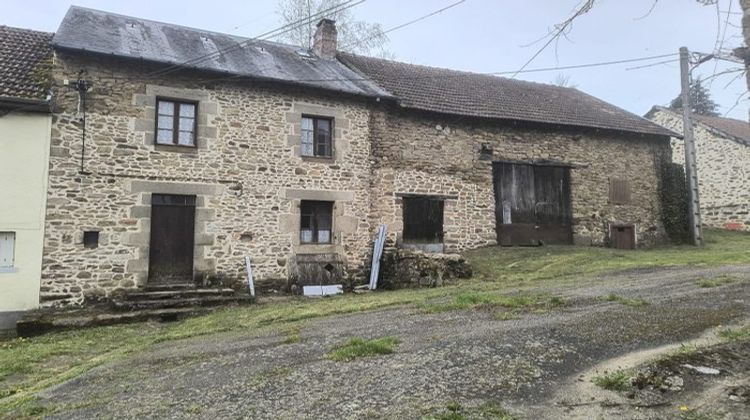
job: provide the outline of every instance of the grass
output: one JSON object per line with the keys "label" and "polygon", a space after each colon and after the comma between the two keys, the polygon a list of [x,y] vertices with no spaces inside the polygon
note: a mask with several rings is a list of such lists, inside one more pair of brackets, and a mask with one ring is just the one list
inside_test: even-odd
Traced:
{"label": "grass", "polygon": [[746,340],[750,339],[750,324],[744,326],[735,328],[726,328],[719,331],[719,336],[727,341],[737,341]]}
{"label": "grass", "polygon": [[665,267],[694,266],[698,267],[750,263],[750,233],[718,230],[704,230],[705,246],[700,248],[689,245],[666,245],[653,248],[628,251],[605,248],[566,246],[558,246],[505,248],[499,251],[495,247],[485,248],[467,252],[466,256],[471,263],[477,278],[501,282],[514,286],[521,286],[544,280],[574,279],[584,275],[595,275],[607,272]]}
{"label": "grass", "polygon": [[648,303],[641,299],[627,298],[614,294],[608,294],[608,295],[600,297],[600,299],[605,301],[612,302],[616,302],[628,306],[634,307],[638,307],[648,305]]}
{"label": "grass", "polygon": [[594,384],[604,389],[614,391],[624,391],[630,388],[630,375],[626,372],[622,370],[615,370],[617,371],[605,372],[601,375],[595,376],[593,379]]}
{"label": "grass", "polygon": [[[500,308],[505,307],[514,312],[527,308],[547,308],[557,306],[564,302],[542,296],[518,294],[517,289],[547,283],[580,282],[581,277],[628,269],[681,266],[705,266],[750,263],[750,233],[706,230],[706,247],[666,246],[650,250],[622,251],[604,248],[551,246],[535,248],[505,248],[491,247],[468,252],[466,256],[474,268],[475,278],[455,285],[432,289],[423,289],[336,296],[325,299],[312,300],[297,298],[286,301],[216,310],[206,315],[168,324],[147,323],[96,328],[50,334],[30,339],[0,338],[0,418],[9,410],[21,407],[33,407],[33,392],[77,376],[90,369],[149,349],[159,343],[218,333],[264,334],[271,332],[281,332],[290,344],[302,337],[295,331],[304,321],[321,317],[372,310],[393,306],[414,305],[429,311],[469,309],[487,305]],[[510,290],[516,290],[516,295],[508,295]]]}
{"label": "grass", "polygon": [[496,403],[492,402],[486,402],[479,406],[474,408],[468,408],[463,406],[457,402],[451,401],[442,409],[436,414],[424,416],[422,420],[466,420],[471,419],[506,420],[514,420],[515,418],[509,411]]}
{"label": "grass", "polygon": [[703,279],[697,282],[697,285],[702,288],[711,288],[720,286],[732,283],[737,281],[737,277],[725,274],[708,279]]}
{"label": "grass", "polygon": [[350,361],[358,358],[389,354],[393,353],[396,345],[401,341],[396,337],[386,337],[377,339],[367,340],[359,337],[355,337],[350,339],[345,343],[335,348],[327,354],[327,358],[336,361]]}

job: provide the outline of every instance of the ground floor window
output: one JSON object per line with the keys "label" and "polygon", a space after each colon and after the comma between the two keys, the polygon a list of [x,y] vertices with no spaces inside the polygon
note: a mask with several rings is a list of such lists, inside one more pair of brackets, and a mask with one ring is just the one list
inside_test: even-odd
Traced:
{"label": "ground floor window", "polygon": [[300,206],[301,221],[300,226],[300,242],[304,244],[327,244],[332,242],[332,224],[333,202],[323,201],[313,201],[303,200]]}
{"label": "ground floor window", "polygon": [[12,268],[14,264],[15,232],[0,232],[0,268]]}
{"label": "ground floor window", "polygon": [[403,220],[404,224],[403,239],[403,243],[443,243],[443,225],[444,203],[443,199],[438,199],[427,197],[405,197],[403,200]]}

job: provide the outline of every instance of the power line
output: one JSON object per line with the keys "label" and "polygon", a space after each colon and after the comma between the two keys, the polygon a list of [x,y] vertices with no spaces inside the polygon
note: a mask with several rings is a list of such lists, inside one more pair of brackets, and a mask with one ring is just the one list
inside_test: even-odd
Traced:
{"label": "power line", "polygon": [[244,47],[268,37],[278,36],[308,24],[313,19],[337,13],[363,3],[368,0],[348,0],[343,3],[329,8],[294,22],[282,26],[250,39],[244,40],[224,49],[220,49],[169,67],[145,75],[146,78],[155,77],[161,77],[188,66],[194,67],[200,63],[218,56]]}
{"label": "power line", "polygon": [[585,2],[573,15],[560,25],[558,29],[542,47],[528,60],[510,77],[513,78],[520,73],[538,56],[555,40],[559,38],[559,36],[563,34],[566,28],[578,17],[588,12],[593,6],[595,0],[585,0]]}
{"label": "power line", "polygon": [[465,2],[467,0],[461,0],[435,11],[391,28],[375,35],[344,45],[341,49],[348,49],[354,46],[357,46],[364,42],[379,36],[383,36],[389,33],[403,28],[431,17],[441,13],[447,10],[457,6]]}

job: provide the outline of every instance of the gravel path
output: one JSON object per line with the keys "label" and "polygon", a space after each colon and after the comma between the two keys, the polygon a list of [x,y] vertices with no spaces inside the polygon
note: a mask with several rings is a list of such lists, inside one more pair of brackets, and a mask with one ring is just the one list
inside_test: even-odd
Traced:
{"label": "gravel path", "polygon": [[[609,359],[631,352],[694,338],[712,327],[745,320],[750,312],[750,265],[703,269],[689,268],[624,272],[563,286],[546,286],[533,291],[563,296],[568,304],[544,313],[528,313],[515,320],[499,320],[493,308],[428,314],[406,307],[309,321],[301,330],[301,342],[286,344],[284,334],[249,338],[236,333],[168,343],[149,353],[135,356],[121,362],[101,367],[40,394],[42,404],[68,404],[69,410],[58,413],[56,418],[316,418],[418,418],[442,411],[453,400],[465,407],[479,407],[489,401],[509,409],[518,416],[555,416],[554,411],[539,411],[539,407],[555,407],[560,388],[574,385],[582,373]],[[334,362],[323,357],[332,347],[354,336],[373,338],[396,335],[401,341],[394,354],[345,362]],[[738,281],[715,288],[699,288],[696,280],[723,274],[733,275]],[[648,301],[648,306],[633,307],[597,299],[610,293]]]}

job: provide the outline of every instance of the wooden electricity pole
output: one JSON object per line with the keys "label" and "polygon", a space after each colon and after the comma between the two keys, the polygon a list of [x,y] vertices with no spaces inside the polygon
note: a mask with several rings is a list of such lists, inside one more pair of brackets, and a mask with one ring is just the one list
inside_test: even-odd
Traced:
{"label": "wooden electricity pole", "polygon": [[694,246],[703,246],[702,226],[700,205],[695,143],[693,133],[690,98],[690,72],[689,53],[687,47],[680,47],[681,88],[683,115],[683,135],[685,158],[685,171],[687,180],[689,196],[689,210],[690,232]]}

